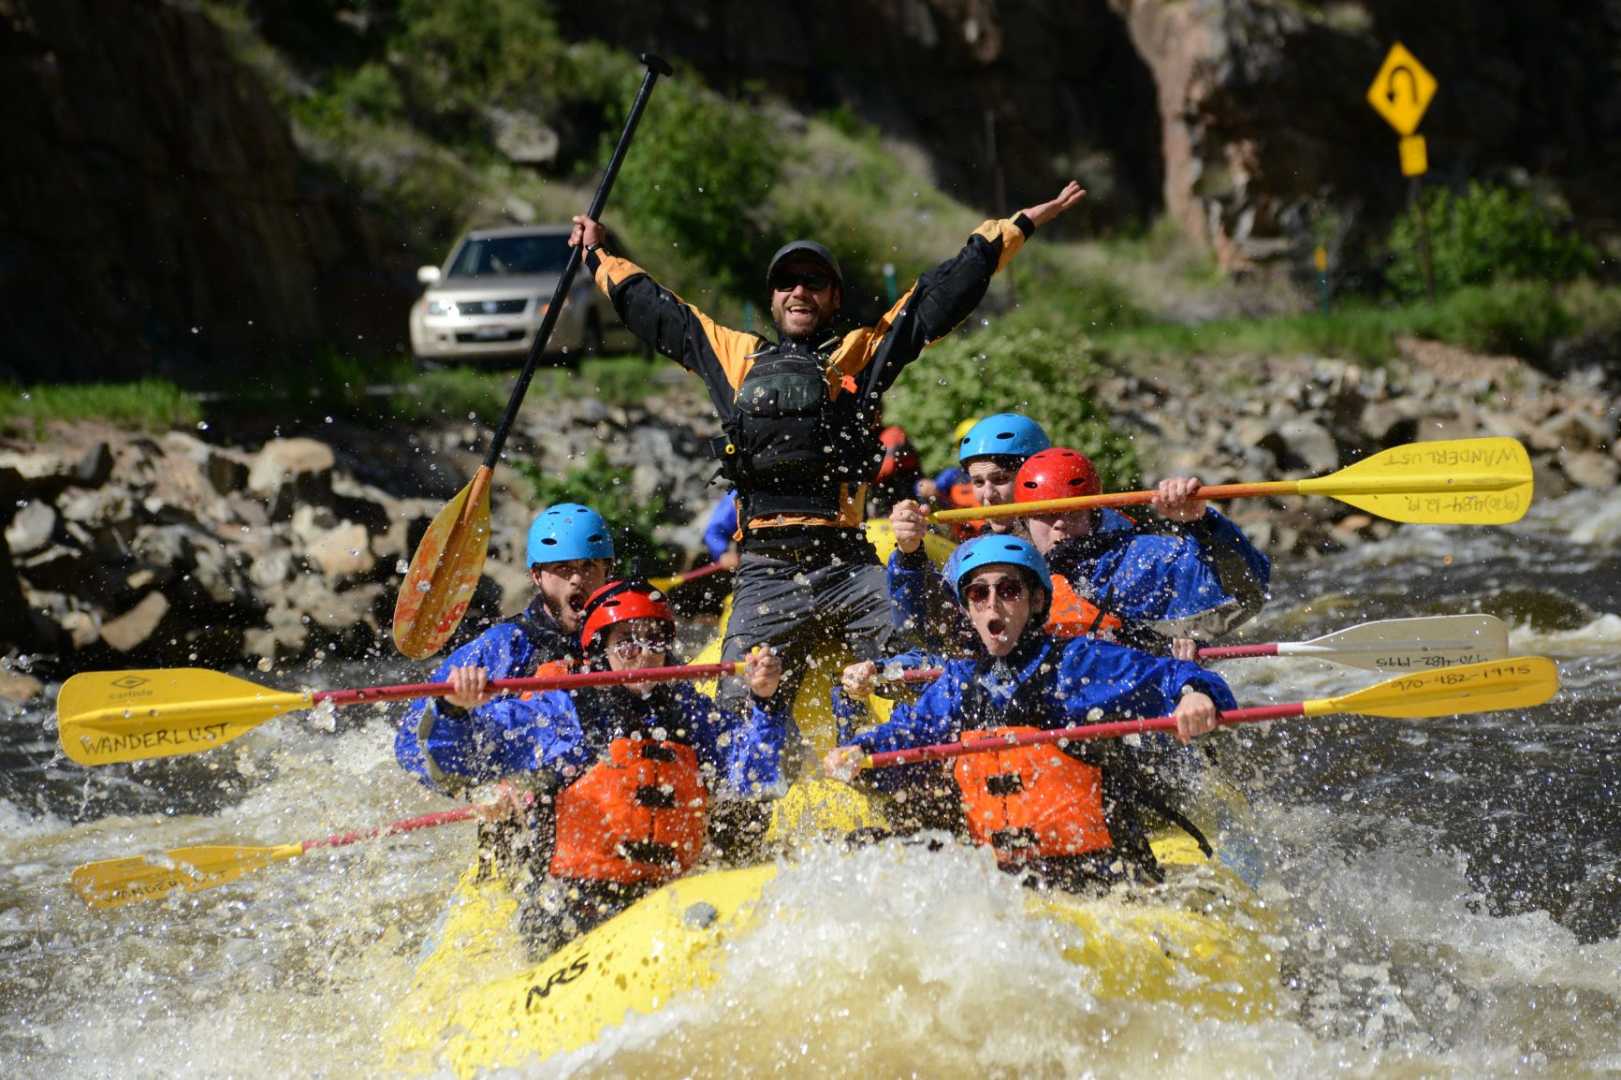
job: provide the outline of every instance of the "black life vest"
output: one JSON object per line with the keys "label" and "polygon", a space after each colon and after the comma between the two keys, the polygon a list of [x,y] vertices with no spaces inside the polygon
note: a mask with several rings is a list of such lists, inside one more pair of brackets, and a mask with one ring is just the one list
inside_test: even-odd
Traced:
{"label": "black life vest", "polygon": [[830,396],[827,378],[829,352],[790,341],[761,351],[741,383],[723,423],[724,436],[714,442],[723,475],[734,484],[739,497],[742,523],[756,517],[783,514],[838,518],[842,487],[871,483],[882,461],[883,451],[878,438],[877,398],[852,390]]}

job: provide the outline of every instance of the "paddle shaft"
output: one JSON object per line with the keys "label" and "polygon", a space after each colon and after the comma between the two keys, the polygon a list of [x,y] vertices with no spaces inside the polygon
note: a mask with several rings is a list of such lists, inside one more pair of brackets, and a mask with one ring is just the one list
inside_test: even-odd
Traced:
{"label": "paddle shaft", "polygon": [[[1024,746],[1114,738],[1153,731],[1175,730],[1177,722],[1173,715],[1135,720],[1120,721],[932,745],[870,754],[863,763],[863,768],[878,768],[955,758],[971,754]],[[1218,714],[1218,724],[1222,726],[1269,721],[1306,715],[1306,702],[1298,702],[1276,705],[1229,710]]]}
{"label": "paddle shaft", "polygon": [[[1007,517],[1034,516],[1050,513],[1064,513],[1082,509],[1122,507],[1151,504],[1157,493],[1154,489],[1058,499],[1011,503],[994,506],[935,511],[929,515],[933,520],[949,522]],[[1193,494],[1197,499],[1220,500],[1260,496],[1297,494],[1301,481],[1272,481],[1240,484],[1203,485]]]}
{"label": "paddle shaft", "polygon": [[403,834],[476,818],[487,807],[475,805],[426,814],[393,822],[382,826],[336,834],[320,839],[305,840],[301,844],[302,851],[307,852],[313,849],[325,847],[337,848],[384,836]]}
{"label": "paddle shaft", "polygon": [[[515,384],[504,415],[493,434],[483,468],[492,471],[498,461],[508,434],[514,422],[584,256],[583,245],[573,247],[530,348],[525,364]],[[671,69],[665,61],[651,54],[643,54],[640,59],[647,69],[607,168],[585,215],[595,221],[600,217],[648,100],[659,76],[671,74]]]}
{"label": "paddle shaft", "polygon": [[[697,680],[741,674],[742,663],[731,662],[702,665],[677,665],[655,668],[586,672],[563,675],[535,676],[493,680],[486,684],[486,691],[515,693],[629,684],[629,683]],[[312,706],[327,702],[339,707],[370,702],[394,701],[446,695],[453,691],[449,681],[314,692],[311,696]]]}
{"label": "paddle shaft", "polygon": [[689,571],[675,575],[671,579],[671,588],[715,574],[727,569],[724,563],[712,562]]}

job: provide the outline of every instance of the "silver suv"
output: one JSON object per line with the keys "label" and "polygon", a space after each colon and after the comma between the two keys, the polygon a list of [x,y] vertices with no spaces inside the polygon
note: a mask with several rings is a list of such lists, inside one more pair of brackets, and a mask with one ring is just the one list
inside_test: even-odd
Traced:
{"label": "silver suv", "polygon": [[[525,358],[569,256],[569,225],[480,229],[468,233],[453,250],[444,267],[423,266],[417,279],[428,287],[410,310],[410,337],[414,355],[423,361],[511,361]],[[609,348],[631,350],[641,347],[618,318],[607,298],[595,285],[582,267],[571,289],[547,347],[549,352],[577,355]]]}

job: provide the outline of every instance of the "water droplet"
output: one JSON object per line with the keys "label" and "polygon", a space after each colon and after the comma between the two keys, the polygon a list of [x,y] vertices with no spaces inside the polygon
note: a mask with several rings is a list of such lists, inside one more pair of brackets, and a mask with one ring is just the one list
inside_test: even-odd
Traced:
{"label": "water droplet", "polygon": [[196,335],[200,333],[200,328],[196,326],[192,326],[190,329],[190,334]]}
{"label": "water droplet", "polygon": [[401,576],[407,573],[409,569],[409,563],[402,558],[396,561],[395,572]]}
{"label": "water droplet", "polygon": [[431,582],[427,580],[420,581],[416,587],[418,592],[425,593],[431,591]]}
{"label": "water droplet", "polygon": [[271,658],[267,656],[260,658],[256,666],[260,672],[270,672],[273,666],[273,662]]}
{"label": "water droplet", "polygon": [[196,425],[196,429],[200,431],[205,431],[209,430],[209,425],[207,421],[199,421]]}

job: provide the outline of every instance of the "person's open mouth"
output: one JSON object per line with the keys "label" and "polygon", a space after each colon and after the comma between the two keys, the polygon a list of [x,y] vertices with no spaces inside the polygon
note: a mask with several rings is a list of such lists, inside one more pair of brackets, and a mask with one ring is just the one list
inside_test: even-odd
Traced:
{"label": "person's open mouth", "polygon": [[1004,636],[1008,623],[1003,619],[998,617],[994,617],[987,622],[987,631],[994,637],[1000,638]]}
{"label": "person's open mouth", "polygon": [[566,601],[570,610],[577,614],[582,611],[586,603],[587,597],[584,593],[576,592],[570,592]]}

